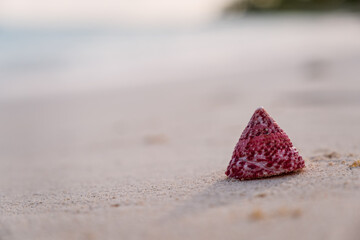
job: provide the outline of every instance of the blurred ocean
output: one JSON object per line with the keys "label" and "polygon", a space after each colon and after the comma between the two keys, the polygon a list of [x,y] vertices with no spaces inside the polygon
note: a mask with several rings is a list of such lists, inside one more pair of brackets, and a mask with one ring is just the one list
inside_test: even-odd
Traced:
{"label": "blurred ocean", "polygon": [[68,29],[64,28],[54,29],[24,29],[8,27],[0,27],[0,99],[20,98],[113,88],[173,81],[188,81],[212,79],[237,78],[241,79],[249,73],[260,74],[277,71],[293,71],[298,74],[308,66],[320,66],[331,63],[360,66],[360,17],[348,14],[330,14],[325,15],[277,15],[249,16],[232,19],[224,19],[201,25],[175,28],[120,28]]}

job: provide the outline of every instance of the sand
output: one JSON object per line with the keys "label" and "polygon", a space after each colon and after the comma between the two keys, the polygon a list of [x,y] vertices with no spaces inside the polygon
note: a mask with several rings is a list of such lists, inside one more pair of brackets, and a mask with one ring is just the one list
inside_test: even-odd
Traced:
{"label": "sand", "polygon": [[[162,83],[94,91],[17,99],[0,100],[0,239],[240,239],[360,239],[360,167],[349,167],[360,158],[360,119],[359,48],[352,46],[352,50],[340,56],[334,51],[323,60],[305,58],[305,63],[242,73],[232,72],[209,76],[205,73],[197,80]],[[250,181],[236,181],[227,179],[224,173],[235,145],[243,129],[258,106],[263,106],[287,133],[306,161],[306,168],[299,172],[287,175]]]}
{"label": "sand", "polygon": [[[357,109],[359,101],[327,105],[320,100],[309,105],[299,94],[327,99],[333,97],[330,80],[317,90],[299,89],[295,81],[290,85],[281,79],[277,82],[263,82],[264,86],[257,89],[248,89],[240,82],[212,81],[193,83],[162,84],[152,86],[123,89],[82,95],[2,103],[1,108],[1,171],[0,175],[1,199],[1,239],[240,239],[244,238],[271,239],[358,239],[360,219],[360,168],[348,167],[356,160],[360,158],[358,154],[360,113]],[[249,181],[235,181],[227,179],[224,173],[234,146],[253,111],[261,103],[288,134],[306,160],[306,168],[298,173],[265,179]],[[253,105],[247,104],[246,98],[252,97],[252,90],[261,96]],[[275,90],[270,93],[265,89],[270,85]]]}

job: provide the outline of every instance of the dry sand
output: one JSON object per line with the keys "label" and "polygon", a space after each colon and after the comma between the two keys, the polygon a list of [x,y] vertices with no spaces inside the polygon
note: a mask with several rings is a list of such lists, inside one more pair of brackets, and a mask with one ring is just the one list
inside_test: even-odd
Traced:
{"label": "dry sand", "polygon": [[[359,88],[348,88],[345,83],[340,90],[338,82],[330,78],[323,82],[309,82],[305,79],[296,79],[290,83],[284,76],[277,80],[257,82],[247,85],[240,81],[217,81],[173,83],[116,90],[100,93],[6,102],[1,103],[1,115],[0,222],[0,239],[241,239],[359,239],[360,209],[360,168],[349,167],[359,156],[360,131]],[[301,172],[283,176],[251,181],[235,181],[226,179],[224,172],[235,144],[255,108],[260,104],[264,106],[287,133],[306,160],[306,168]]]}
{"label": "dry sand", "polygon": [[[360,238],[360,167],[350,168],[351,164],[360,158],[360,87],[359,48],[352,48],[340,56],[336,52],[313,59],[305,58],[305,63],[238,74],[234,71],[210,76],[203,74],[203,80],[184,82],[164,83],[76,94],[67,94],[0,101],[0,239],[250,239],[329,239],[356,240]],[[306,161],[306,169],[293,174],[251,181],[235,181],[227,179],[224,173],[236,142],[255,109],[262,104],[287,133]]]}

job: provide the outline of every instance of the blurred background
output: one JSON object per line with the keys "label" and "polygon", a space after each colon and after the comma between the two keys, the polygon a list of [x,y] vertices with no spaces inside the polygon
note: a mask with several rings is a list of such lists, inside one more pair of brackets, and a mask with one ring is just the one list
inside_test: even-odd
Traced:
{"label": "blurred background", "polygon": [[359,54],[359,0],[226,0],[167,1],[157,0],[116,1],[112,0],[96,1],[71,0],[57,1],[36,0],[32,1],[18,0],[1,0],[0,5],[0,98],[11,98],[46,95],[64,92],[85,91],[104,88],[153,83],[155,82],[214,78],[214,73],[220,76],[232,74],[237,80],[244,72],[280,68],[296,64],[303,65],[309,77],[319,78],[329,62],[355,61]]}

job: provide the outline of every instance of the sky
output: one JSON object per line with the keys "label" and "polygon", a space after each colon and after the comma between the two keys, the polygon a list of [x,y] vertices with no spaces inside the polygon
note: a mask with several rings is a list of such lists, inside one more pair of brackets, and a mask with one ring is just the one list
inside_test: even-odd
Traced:
{"label": "sky", "polygon": [[101,25],[137,25],[141,26],[148,25],[169,25],[202,23],[210,20],[218,16],[221,10],[230,0],[30,0],[0,0],[0,25],[29,26],[58,26],[96,24]]}

